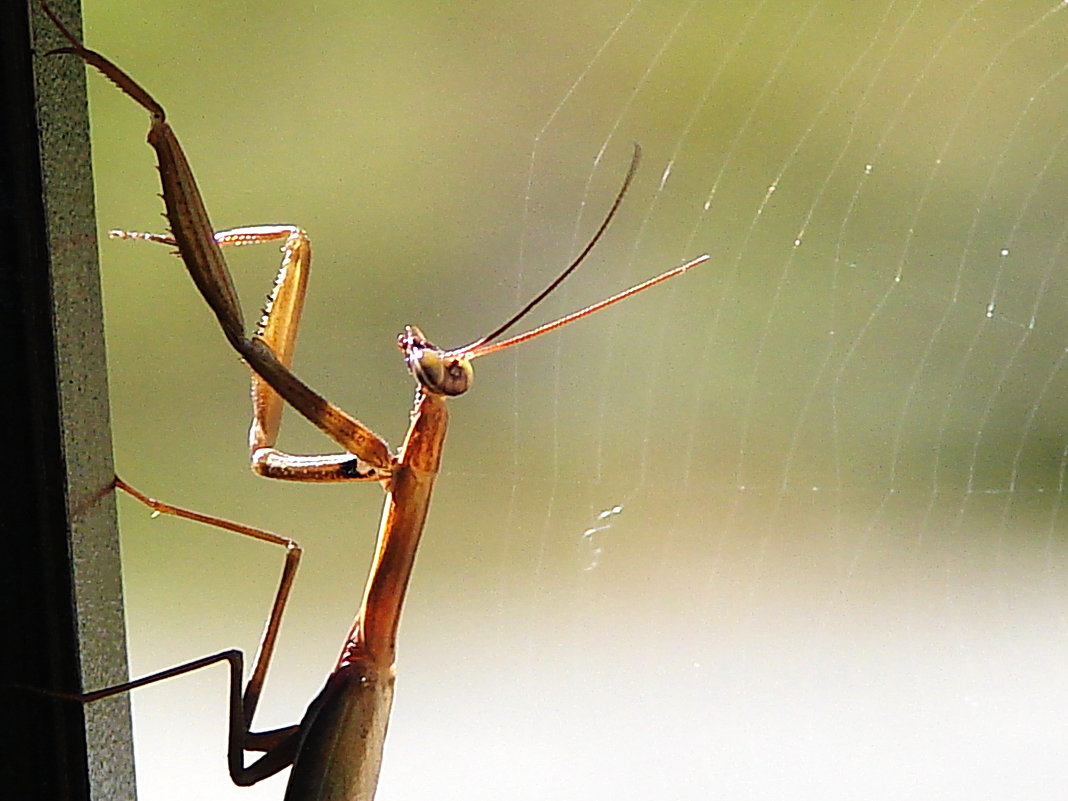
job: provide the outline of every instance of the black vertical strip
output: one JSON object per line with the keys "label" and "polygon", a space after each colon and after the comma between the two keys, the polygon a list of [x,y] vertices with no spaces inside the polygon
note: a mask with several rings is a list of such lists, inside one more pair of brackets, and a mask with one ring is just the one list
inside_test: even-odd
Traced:
{"label": "black vertical strip", "polygon": [[[103,428],[104,460],[110,470],[107,402],[98,293],[95,316],[79,308],[69,320],[58,300],[87,293],[69,285],[70,269],[58,271],[67,286],[54,285],[49,266],[96,250],[92,224],[79,235],[77,227],[92,218],[91,189],[88,210],[71,208],[71,194],[46,188],[64,184],[91,187],[85,121],[84,90],[72,100],[84,144],[58,159],[43,153],[38,123],[56,140],[65,123],[49,119],[49,110],[37,108],[30,20],[31,9],[21,0],[0,3],[0,427],[4,467],[0,484],[0,708],[0,797],[23,801],[131,798],[128,780],[106,790],[90,777],[94,763],[110,765],[111,757],[94,755],[94,744],[86,740],[86,718],[100,717],[94,709],[12,688],[16,685],[68,690],[80,689],[98,637],[110,652],[118,642],[117,670],[90,667],[90,673],[121,679],[124,668],[124,642],[121,626],[121,597],[88,604],[75,575],[92,576],[93,551],[117,554],[117,547],[90,545],[77,532],[87,521],[110,517],[113,537],[113,506],[100,470],[84,471],[72,443],[80,441],[79,427]],[[103,617],[120,621],[117,632],[79,617],[87,605],[112,610]],[[90,582],[89,598],[103,586],[113,594],[119,586],[116,559],[112,580]],[[75,2],[58,2],[57,11],[77,22]],[[125,746],[117,748],[115,759],[128,764],[128,723]],[[86,389],[99,400],[95,406],[76,402]],[[121,733],[128,716],[120,705],[114,728]],[[71,331],[92,358],[69,346]],[[132,766],[117,771],[132,778]],[[32,9],[40,31],[40,9]]]}
{"label": "black vertical strip", "polygon": [[[3,528],[0,588],[0,683],[55,688],[78,689],[80,672],[66,505],[66,478],[60,422],[49,272],[27,9],[22,2],[0,3],[0,208],[0,382],[0,419],[4,436],[3,502],[0,519]],[[82,706],[9,690],[0,702],[3,711],[0,781],[5,797],[24,799],[89,799],[84,716]]]}

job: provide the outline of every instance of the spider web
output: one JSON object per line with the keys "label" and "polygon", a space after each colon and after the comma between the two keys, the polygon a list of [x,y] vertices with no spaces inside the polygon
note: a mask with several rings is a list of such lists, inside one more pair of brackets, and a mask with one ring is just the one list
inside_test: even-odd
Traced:
{"label": "spider web", "polygon": [[[1068,737],[1068,549],[1065,544],[1066,307],[1068,16],[1056,2],[600,2],[581,5],[350,8],[340,2],[295,20],[288,9],[186,5],[142,20],[90,9],[88,41],[140,77],[168,108],[219,225],[296,221],[312,232],[317,262],[297,367],[310,383],[397,443],[411,391],[391,342],[408,321],[447,345],[467,341],[504,319],[583,246],[623,178],[633,140],[642,143],[644,164],[610,233],[537,321],[589,303],[705,251],[710,263],[588,321],[479,364],[475,390],[453,404],[452,429],[403,628],[398,693],[379,798],[1060,798]],[[104,246],[118,466],[125,477],[158,496],[298,536],[308,551],[258,722],[264,728],[295,722],[331,665],[358,597],[381,497],[370,487],[294,487],[255,481],[244,468],[245,379],[179,269],[157,252],[118,244]],[[257,545],[145,522],[138,508],[123,515],[134,674],[235,645],[252,651],[280,558]],[[142,797],[281,798],[284,777],[240,791],[225,776],[222,676],[208,674],[141,691],[135,701]],[[103,226],[158,227],[143,115],[100,81],[93,88],[100,215]],[[250,299],[268,287],[271,252],[238,253],[233,264]],[[285,445],[312,452],[324,444],[290,420]]]}

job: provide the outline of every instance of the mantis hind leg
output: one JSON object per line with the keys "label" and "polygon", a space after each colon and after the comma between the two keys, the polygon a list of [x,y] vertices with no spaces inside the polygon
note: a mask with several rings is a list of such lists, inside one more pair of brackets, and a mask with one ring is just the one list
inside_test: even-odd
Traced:
{"label": "mantis hind leg", "polygon": [[[146,495],[116,476],[114,486],[150,508],[157,514],[166,514],[212,526],[286,548],[286,557],[281,577],[248,681],[243,686],[244,656],[240,650],[231,649],[197,659],[123,683],[83,693],[67,693],[28,688],[48,696],[89,703],[182,675],[223,662],[227,662],[229,678],[228,708],[229,714],[227,755],[229,772],[236,785],[248,786],[276,773],[293,763],[300,743],[300,725],[295,725],[264,732],[251,732],[251,724],[262,690],[270,660],[273,654],[282,617],[300,560],[301,550],[295,541],[267,531],[158,501]],[[263,751],[263,756],[245,767],[245,751]]]}
{"label": "mantis hind leg", "polygon": [[[84,703],[89,703],[182,675],[225,661],[229,669],[229,726],[227,751],[229,772],[234,783],[240,786],[249,786],[280,771],[293,763],[299,746],[300,729],[297,725],[262,733],[251,733],[246,725],[241,689],[244,658],[241,650],[232,649],[207,656],[121,684],[85,693],[69,693],[47,692],[46,695]],[[244,764],[244,754],[246,750],[265,752],[263,756],[247,768]]]}
{"label": "mantis hind leg", "polygon": [[[151,509],[154,514],[165,514],[189,520],[235,533],[285,548],[286,554],[281,576],[248,681],[241,696],[241,716],[245,732],[249,728],[262,691],[270,661],[273,655],[282,618],[295,578],[302,553],[300,546],[293,540],[268,531],[163,502],[148,496],[116,476],[114,482],[115,487]],[[165,671],[159,677],[140,680],[124,690],[179,674]],[[237,675],[240,684],[241,675],[239,671]]]}

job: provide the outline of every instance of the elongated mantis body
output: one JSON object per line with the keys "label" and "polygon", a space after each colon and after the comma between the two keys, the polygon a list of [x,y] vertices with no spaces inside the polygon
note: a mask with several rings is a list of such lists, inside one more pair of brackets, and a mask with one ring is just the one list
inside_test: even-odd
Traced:
{"label": "elongated mantis body", "polygon": [[[95,68],[151,114],[148,141],[157,154],[170,235],[117,233],[118,237],[143,239],[176,247],[184,264],[217,319],[227,340],[253,370],[253,418],[249,438],[251,467],[262,476],[298,481],[377,481],[387,493],[375,553],[360,606],[335,667],[299,724],[268,732],[254,732],[251,727],[300,553],[294,542],[283,537],[154,501],[116,478],[116,486],[157,510],[206,523],[287,547],[286,565],[258,652],[242,692],[243,656],[239,651],[225,651],[121,685],[73,697],[87,702],[224,661],[230,668],[229,772],[235,783],[247,786],[293,765],[285,798],[291,801],[369,801],[375,793],[393,693],[398,623],[441,456],[448,420],[446,398],[464,393],[473,382],[472,360],[545,333],[684,272],[709,258],[703,255],[603,301],[521,335],[495,341],[574,270],[608,227],[635,173],[640,150],[636,147],[628,174],[601,226],[573,263],[523,309],[490,334],[454,351],[436,348],[412,325],[397,339],[409,369],[417,381],[416,399],[405,441],[395,455],[376,433],[305,385],[290,369],[310,264],[310,242],[302,229],[286,225],[252,226],[215,233],[184,154],[159,102],[106,57],[85,48],[45,5],[44,9],[71,45],[51,52],[74,54]],[[282,241],[282,266],[256,333],[249,338],[232,279],[222,254],[223,246]],[[284,404],[290,405],[343,448],[340,453],[308,456],[285,453],[275,447]],[[245,751],[262,752],[262,756],[245,766]]]}

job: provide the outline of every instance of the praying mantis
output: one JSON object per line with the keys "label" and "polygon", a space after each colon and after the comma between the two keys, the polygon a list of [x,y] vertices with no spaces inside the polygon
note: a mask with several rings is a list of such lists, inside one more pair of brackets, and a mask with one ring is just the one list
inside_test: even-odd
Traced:
{"label": "praying mantis", "polygon": [[[418,388],[407,434],[396,453],[372,430],[309,387],[290,370],[310,269],[311,244],[304,230],[292,225],[260,225],[215,232],[186,157],[161,105],[139,83],[104,56],[83,46],[46,4],[41,5],[69,44],[49,53],[75,55],[93,67],[151,115],[148,142],[156,152],[170,234],[112,232],[119,238],[144,240],[174,247],[229,343],[251,368],[253,416],[249,437],[251,469],[261,476],[292,481],[379,483],[386,494],[375,553],[361,603],[332,672],[298,724],[269,731],[253,731],[253,720],[302,551],[286,537],[156,501],[116,477],[115,486],[158,512],[171,514],[279,545],[287,550],[284,569],[249,677],[243,688],[244,656],[239,650],[224,651],[113,687],[67,697],[86,703],[225,661],[229,669],[229,725],[227,755],[230,776],[237,785],[251,785],[292,765],[285,797],[288,801],[370,801],[375,795],[394,690],[397,634],[402,608],[440,463],[448,421],[447,399],[466,393],[473,381],[472,361],[547,333],[679,275],[710,258],[705,254],[604,300],[525,333],[499,340],[578,267],[610,224],[636,172],[641,150],[636,146],[625,179],[602,223],[578,256],[546,288],[497,329],[460,348],[445,350],[432,345],[416,326],[407,326],[397,341]],[[224,247],[280,242],[284,257],[257,332],[248,337],[241,306],[222,252]],[[342,448],[337,454],[295,455],[275,448],[285,405],[293,408]],[[246,766],[245,752],[263,754]]]}

